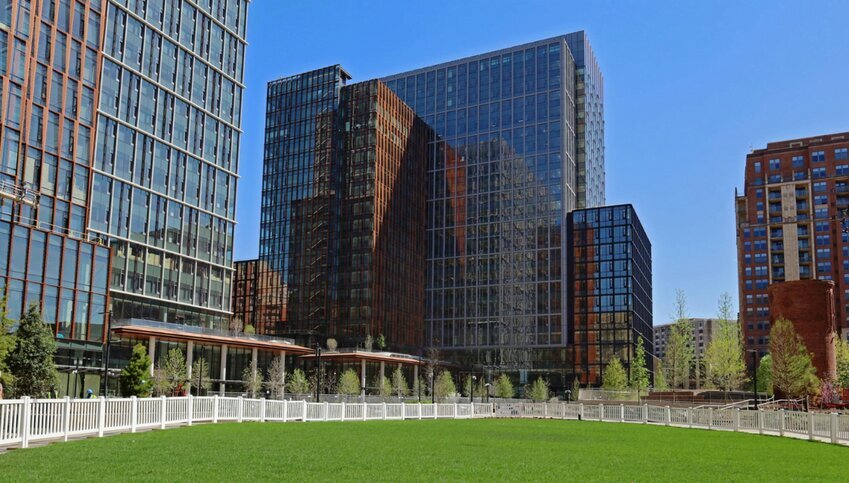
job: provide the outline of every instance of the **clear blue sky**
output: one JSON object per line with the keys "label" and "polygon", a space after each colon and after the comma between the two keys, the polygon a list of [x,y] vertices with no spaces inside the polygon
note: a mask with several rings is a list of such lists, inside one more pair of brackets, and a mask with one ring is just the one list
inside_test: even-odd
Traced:
{"label": "clear blue sky", "polygon": [[718,296],[727,290],[737,303],[737,284],[733,200],[735,187],[741,186],[746,152],[772,141],[849,130],[849,1],[631,1],[562,0],[558,1],[364,1],[254,0],[250,6],[239,191],[235,255],[238,260],[257,256],[266,81],[339,62],[359,81],[583,29],[588,33],[605,77],[607,203],[633,203],[653,243],[654,324],[669,322],[677,287],[685,291],[691,316],[715,316]]}

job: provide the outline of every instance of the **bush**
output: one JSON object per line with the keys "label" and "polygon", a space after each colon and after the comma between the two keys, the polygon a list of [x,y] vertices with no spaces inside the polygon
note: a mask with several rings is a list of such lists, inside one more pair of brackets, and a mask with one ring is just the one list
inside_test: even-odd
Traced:
{"label": "bush", "polygon": [[357,373],[352,369],[346,369],[343,373],[340,379],[337,390],[341,394],[351,396],[359,395],[361,391],[360,379]]}
{"label": "bush", "polygon": [[16,334],[15,346],[7,356],[6,362],[13,377],[13,395],[17,398],[24,396],[39,397],[45,397],[56,384],[58,377],[54,362],[54,357],[56,350],[56,343],[51,330],[42,320],[38,307],[32,303],[20,321]]}
{"label": "bush", "polygon": [[295,369],[287,384],[287,388],[290,393],[297,394],[310,394],[310,385],[304,373],[301,369]]}
{"label": "bush", "polygon": [[494,396],[501,398],[513,398],[515,395],[515,390],[511,380],[506,374],[501,374],[496,380],[494,386]]}
{"label": "bush", "polygon": [[531,399],[535,402],[542,402],[546,401],[550,398],[549,383],[541,377],[538,377],[530,387],[526,388],[526,397]]}
{"label": "bush", "polygon": [[119,380],[122,396],[127,397],[131,396],[144,397],[149,397],[153,388],[153,383],[150,374],[151,360],[148,354],[148,350],[142,343],[134,345],[132,354],[126,366],[122,371]]}
{"label": "bush", "polygon": [[446,370],[440,372],[435,382],[434,395],[437,400],[447,397],[454,396],[457,392],[457,390],[450,372]]}

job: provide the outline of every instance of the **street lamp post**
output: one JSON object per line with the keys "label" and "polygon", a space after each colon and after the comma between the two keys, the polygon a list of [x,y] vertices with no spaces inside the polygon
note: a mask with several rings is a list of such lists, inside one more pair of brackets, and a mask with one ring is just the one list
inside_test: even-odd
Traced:
{"label": "street lamp post", "polygon": [[105,345],[104,373],[103,380],[103,386],[102,395],[106,398],[108,390],[109,366],[110,362],[111,342],[111,333],[112,311],[111,307],[106,313],[107,317],[106,329],[107,331]]}
{"label": "street lamp post", "polygon": [[320,344],[317,339],[316,344],[316,353],[317,361],[316,376],[317,374],[316,383],[315,394],[316,398],[316,402],[320,402],[320,390],[322,381],[321,374],[321,349]]}

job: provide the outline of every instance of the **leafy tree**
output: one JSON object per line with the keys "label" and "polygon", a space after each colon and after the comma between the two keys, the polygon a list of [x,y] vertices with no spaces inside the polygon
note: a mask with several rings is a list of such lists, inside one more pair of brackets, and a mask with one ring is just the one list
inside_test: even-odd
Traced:
{"label": "leafy tree", "polygon": [[649,387],[650,379],[646,359],[646,353],[643,339],[641,336],[637,336],[637,346],[635,352],[634,359],[631,365],[631,387],[637,391],[639,395],[641,391],[645,390]]}
{"label": "leafy tree", "polygon": [[393,372],[392,377],[392,392],[400,398],[401,397],[408,396],[410,392],[406,379],[400,367]]}
{"label": "leafy tree", "polygon": [[580,394],[580,380],[577,374],[573,381],[571,388],[571,401],[578,401]]}
{"label": "leafy tree", "polygon": [[768,354],[761,358],[757,370],[757,392],[762,393],[766,393],[769,395],[773,395],[772,372],[772,356]]}
{"label": "leafy tree", "polygon": [[446,370],[442,370],[437,377],[434,386],[435,395],[437,400],[449,397],[456,395],[457,391],[453,378],[450,372]]}
{"label": "leafy tree", "polygon": [[784,319],[778,319],[772,325],[769,338],[769,345],[772,367],[772,381],[774,388],[788,397],[795,398],[816,394],[820,384],[809,354],[806,349],[802,338],[796,332],[791,321]]}
{"label": "leafy tree", "polygon": [[255,362],[252,362],[251,364],[243,369],[242,376],[242,383],[246,393],[252,398],[256,398],[257,393],[261,391],[263,383],[260,371],[257,370],[257,366]]}
{"label": "leafy tree", "polygon": [[169,350],[164,359],[160,361],[154,372],[153,388],[156,395],[168,395],[172,396],[179,395],[188,381],[186,361],[183,352],[178,348],[174,348]]}
{"label": "leafy tree", "polygon": [[196,393],[199,397],[204,392],[208,393],[212,387],[212,383],[209,376],[210,372],[210,367],[207,361],[203,358],[200,358],[192,363],[192,380],[189,382],[190,386],[196,386]]}
{"label": "leafy tree", "polygon": [[253,335],[257,332],[256,331],[254,326],[250,324],[246,324],[244,327],[243,333],[247,335]]}
{"label": "leafy tree", "polygon": [[8,367],[7,360],[7,356],[16,347],[16,337],[13,329],[15,321],[7,317],[6,304],[6,297],[0,298],[0,384],[6,388],[12,388],[14,379]]}
{"label": "leafy tree", "polygon": [[549,385],[547,381],[541,377],[538,377],[530,386],[526,388],[526,397],[531,399],[535,402],[540,402],[547,401],[550,397]]}
{"label": "leafy tree", "polygon": [[360,378],[356,371],[349,368],[343,372],[338,385],[337,391],[341,394],[351,396],[359,395],[361,392]]}
{"label": "leafy tree", "polygon": [[281,399],[284,395],[285,386],[284,382],[285,378],[285,364],[282,357],[275,357],[267,371],[267,386],[271,394],[271,397],[275,399]]}
{"label": "leafy tree", "polygon": [[310,385],[304,372],[300,369],[295,369],[288,381],[287,386],[288,391],[293,394],[297,394],[299,395],[311,393]]}
{"label": "leafy tree", "polygon": [[373,347],[374,342],[373,337],[369,334],[370,335],[366,335],[364,342],[364,347],[366,351],[371,351]]}
{"label": "leafy tree", "polygon": [[845,389],[849,389],[849,342],[843,339],[837,338],[836,346],[837,377],[836,381],[839,386]]}
{"label": "leafy tree", "polygon": [[668,385],[666,381],[666,377],[665,376],[663,366],[657,368],[654,374],[654,390],[661,391],[668,390]]}
{"label": "leafy tree", "polygon": [[603,389],[611,391],[622,391],[626,389],[628,384],[627,375],[621,362],[618,356],[614,356],[608,363],[603,374],[602,385]]}
{"label": "leafy tree", "polygon": [[35,304],[31,304],[20,321],[16,334],[15,347],[7,354],[6,363],[13,378],[13,393],[16,398],[24,396],[41,397],[48,395],[50,390],[57,382],[58,375],[54,363],[54,357],[56,350],[56,343],[50,328],[43,322],[38,308]]}
{"label": "leafy tree", "polygon": [[240,317],[231,318],[229,327],[231,332],[237,335],[243,332],[244,327],[244,323]]}
{"label": "leafy tree", "polygon": [[387,344],[385,336],[381,333],[382,334],[379,334],[375,342],[378,349],[381,350],[385,350],[387,346]]}
{"label": "leafy tree", "polygon": [[705,359],[712,382],[720,389],[726,392],[740,387],[746,378],[746,367],[743,357],[743,347],[738,324],[725,320],[719,320],[717,328],[717,333],[707,347]]}
{"label": "leafy tree", "polygon": [[475,383],[474,394],[475,397],[484,397],[487,391],[486,384],[483,378],[477,378],[477,376],[470,375],[463,379],[463,383],[462,394],[465,398],[470,396],[472,381],[474,380]]}
{"label": "leafy tree", "polygon": [[501,398],[513,398],[515,395],[515,390],[511,380],[506,374],[501,374],[496,380],[494,386],[494,396]]}
{"label": "leafy tree", "polygon": [[373,380],[374,394],[380,396],[385,397],[391,395],[393,389],[390,381],[387,377],[377,374]]}
{"label": "leafy tree", "polygon": [[149,397],[153,388],[153,383],[150,374],[151,360],[148,354],[148,350],[144,344],[139,343],[134,346],[132,354],[127,364],[119,376],[119,381],[122,395],[125,397],[133,396],[142,397]]}
{"label": "leafy tree", "polygon": [[411,389],[411,395],[415,397],[420,398],[426,394],[427,390],[424,384],[422,384],[421,378],[416,378],[413,382]]}
{"label": "leafy tree", "polygon": [[688,318],[686,304],[686,298],[683,292],[679,288],[676,292],[676,302],[674,318],[675,321],[670,329],[669,339],[666,350],[665,366],[671,379],[672,389],[676,388],[680,385],[684,387],[689,387],[690,370],[695,354],[692,342],[692,326]]}

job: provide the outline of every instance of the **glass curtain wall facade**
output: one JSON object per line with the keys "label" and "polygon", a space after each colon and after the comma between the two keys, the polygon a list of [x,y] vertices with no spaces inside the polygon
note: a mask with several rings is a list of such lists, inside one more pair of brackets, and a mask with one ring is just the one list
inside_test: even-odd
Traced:
{"label": "glass curtain wall facade", "polygon": [[99,365],[104,331],[109,263],[109,248],[87,229],[92,175],[91,156],[94,144],[94,114],[99,85],[100,50],[105,2],[6,0],[0,7],[0,122],[0,290],[8,302],[7,314],[16,320],[29,304],[36,303],[59,341],[57,360],[61,367]]}
{"label": "glass curtain wall facade", "polygon": [[97,109],[89,229],[110,240],[112,257],[110,285],[114,318],[149,319],[226,329],[230,313],[233,239],[246,22],[248,2],[244,0],[209,0],[201,2],[182,0],[111,0],[104,3],[103,22],[105,26],[100,94]]}
{"label": "glass curtain wall facade", "polygon": [[[236,263],[246,267],[237,273],[237,286],[256,284],[255,316],[248,314],[246,305],[244,317],[252,317],[262,333],[289,336],[308,344],[316,336],[336,338],[342,346],[360,346],[368,334],[375,338],[382,333],[393,349],[417,350],[422,346],[424,303],[424,234],[426,146],[431,130],[381,82],[375,80],[346,86],[350,76],[338,65],[270,82],[268,88],[265,154],[259,260]],[[257,267],[252,274],[247,267]]]}
{"label": "glass curtain wall facade", "polygon": [[[603,91],[600,71],[582,31],[391,76],[383,81],[437,133],[429,148],[427,207],[427,239],[426,345],[434,345],[465,367],[513,374],[523,384],[539,375],[547,377],[557,391],[571,385],[572,359],[568,352],[566,214],[587,203],[603,203]],[[594,168],[595,180],[584,181],[588,161]],[[579,181],[578,153],[583,153],[584,167]],[[580,47],[580,54],[571,51]]]}
{"label": "glass curtain wall facade", "polygon": [[606,365],[616,356],[621,360],[627,371],[631,368],[638,338],[642,338],[648,356],[654,353],[654,341],[652,307],[652,283],[651,244],[631,204],[573,211],[569,216],[570,246],[572,266],[570,278],[570,318],[573,322],[572,346],[576,376],[583,385],[600,386]]}

